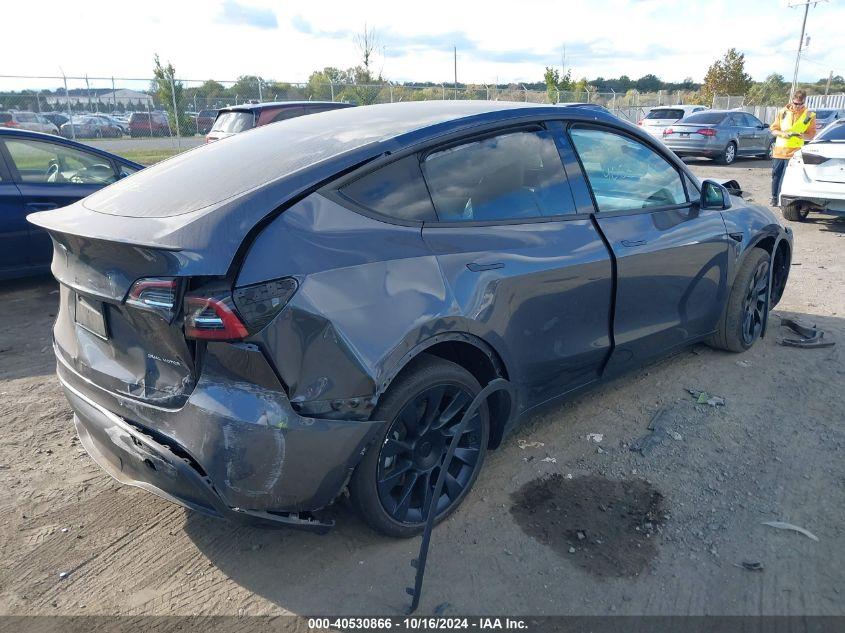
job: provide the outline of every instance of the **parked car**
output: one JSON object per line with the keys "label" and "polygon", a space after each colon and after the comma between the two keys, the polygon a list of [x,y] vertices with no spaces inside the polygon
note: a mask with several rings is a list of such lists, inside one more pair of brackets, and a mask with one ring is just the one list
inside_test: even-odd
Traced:
{"label": "parked car", "polygon": [[219,111],[210,131],[206,136],[207,143],[222,139],[256,127],[309,114],[344,108],[352,107],[352,104],[335,102],[303,101],[290,101],[288,102],[278,102],[251,104],[245,104],[224,108]]}
{"label": "parked car", "polygon": [[129,133],[128,122],[122,121],[113,116],[103,114],[99,114],[95,117],[103,119],[110,128],[115,131],[115,133],[119,132],[118,137]]}
{"label": "parked car", "polygon": [[739,111],[709,110],[688,115],[664,130],[662,138],[664,143],[680,157],[687,156],[711,157],[721,164],[732,164],[739,156],[755,156],[771,158],[774,142],[774,137],[768,126],[753,115]]}
{"label": "parked car", "polygon": [[134,112],[130,115],[128,124],[129,128],[129,133],[132,138],[140,137],[167,136],[171,134],[169,123],[166,113],[159,111],[152,111],[150,112]]}
{"label": "parked car", "polygon": [[324,530],[330,525],[312,513],[330,504],[348,482],[352,503],[371,526],[389,535],[409,536],[422,530],[425,507],[457,424],[482,386],[499,377],[513,387],[513,401],[500,392],[470,417],[434,507],[439,520],[457,508],[472,486],[489,450],[498,446],[516,418],[700,340],[738,353],[751,347],[763,332],[767,310],[781,298],[789,271],[792,237],[769,209],[732,196],[716,181],[700,182],[678,158],[640,128],[599,110],[501,102],[435,100],[349,108],[272,124],[174,157],[61,211],[29,215],[30,222],[49,231],[56,245],[53,272],[62,285],[54,336],[59,377],[72,407],[81,443],[98,464],[117,479],[197,510],[238,521]]}
{"label": "parked car", "polygon": [[87,138],[91,139],[106,138],[118,138],[122,136],[122,129],[118,123],[103,115],[83,115],[81,116],[74,116],[72,120],[66,123],[61,126],[61,135],[66,138]]}
{"label": "parked car", "polygon": [[218,113],[218,111],[213,109],[206,109],[199,112],[196,118],[197,132],[200,134],[207,134],[211,129],[214,123]]}
{"label": "parked car", "polygon": [[7,112],[0,112],[0,127],[12,128],[39,132],[51,134],[58,134],[58,128],[42,115],[31,112],[23,111],[9,111]]}
{"label": "parked car", "polygon": [[69,121],[69,117],[63,113],[57,112],[50,112],[45,114],[44,112],[43,117],[56,126],[57,130],[60,129],[63,124]]}
{"label": "parked car", "polygon": [[787,165],[782,183],[779,201],[784,217],[792,221],[803,221],[813,211],[841,215],[845,215],[845,120],[836,120],[794,154]]}
{"label": "parked car", "polygon": [[647,132],[658,138],[662,138],[665,129],[683,118],[696,112],[708,110],[707,106],[695,105],[677,105],[673,106],[662,106],[651,109],[647,115],[637,123]]}
{"label": "parked car", "polygon": [[26,222],[26,215],[31,212],[55,209],[70,204],[107,185],[142,168],[142,166],[109,153],[56,136],[35,132],[0,128],[0,280],[48,272],[53,249],[50,239],[45,231]]}
{"label": "parked car", "polygon": [[827,126],[837,121],[845,120],[845,109],[836,109],[825,108],[813,110],[816,114],[816,129],[818,133]]}

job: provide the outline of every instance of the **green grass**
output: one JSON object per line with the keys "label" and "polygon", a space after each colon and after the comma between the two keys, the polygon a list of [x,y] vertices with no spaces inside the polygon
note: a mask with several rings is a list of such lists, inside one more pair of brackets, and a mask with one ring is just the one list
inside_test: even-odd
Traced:
{"label": "green grass", "polygon": [[180,150],[174,149],[161,148],[159,149],[136,149],[120,151],[119,155],[129,160],[145,165],[151,165],[165,159],[180,153]]}

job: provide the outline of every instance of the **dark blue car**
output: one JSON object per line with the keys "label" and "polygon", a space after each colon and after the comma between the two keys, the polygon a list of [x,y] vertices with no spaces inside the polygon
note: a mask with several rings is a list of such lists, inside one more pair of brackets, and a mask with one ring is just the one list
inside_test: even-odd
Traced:
{"label": "dark blue car", "polygon": [[47,231],[26,222],[27,213],[50,210],[68,205],[125,176],[140,170],[142,166],[104,151],[52,135],[35,132],[0,128],[0,280],[47,272],[52,256],[52,246]]}
{"label": "dark blue car", "polygon": [[[428,507],[443,519],[465,499],[486,457],[527,413],[698,341],[736,353],[749,349],[764,331],[768,311],[783,294],[791,261],[792,237],[769,209],[745,201],[714,181],[700,182],[662,142],[601,110],[517,103],[437,101],[346,108],[275,123],[181,154],[57,212],[32,214],[30,221],[48,230],[56,244],[52,270],[62,286],[54,334],[58,374],[73,410],[82,445],[114,477],[200,511],[240,521],[323,530],[330,524],[317,512],[346,489],[366,522],[383,533],[407,537],[421,531]],[[487,400],[483,391],[502,387]]]}

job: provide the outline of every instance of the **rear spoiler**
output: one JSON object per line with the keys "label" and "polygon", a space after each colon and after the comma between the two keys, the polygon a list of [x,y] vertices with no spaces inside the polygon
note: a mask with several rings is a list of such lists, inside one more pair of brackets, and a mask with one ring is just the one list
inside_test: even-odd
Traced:
{"label": "rear spoiler", "polygon": [[722,183],[722,184],[728,191],[732,195],[739,197],[743,197],[743,191],[740,185],[737,180],[730,180]]}

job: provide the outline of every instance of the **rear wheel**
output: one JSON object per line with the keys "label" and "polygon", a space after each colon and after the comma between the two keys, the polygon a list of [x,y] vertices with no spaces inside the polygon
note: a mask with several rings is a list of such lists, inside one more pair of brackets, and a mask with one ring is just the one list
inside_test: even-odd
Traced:
{"label": "rear wheel", "polygon": [[753,248],[746,256],[736,276],[720,326],[710,343],[715,347],[735,352],[745,351],[752,347],[761,334],[765,314],[769,282],[770,254],[761,248]]}
{"label": "rear wheel", "polygon": [[809,214],[809,210],[808,206],[799,202],[792,202],[782,207],[782,213],[785,219],[792,221],[799,222],[805,221]]}
{"label": "rear wheel", "polygon": [[730,141],[720,156],[716,159],[718,163],[726,165],[732,164],[736,159],[737,147],[735,142]]}
{"label": "rear wheel", "polygon": [[[388,421],[377,441],[370,446],[350,481],[350,493],[352,504],[371,528],[388,535],[398,537],[411,537],[421,532],[424,527],[428,505],[455,429],[471,401],[481,390],[481,386],[471,374],[459,365],[433,356],[422,355],[415,362],[413,368],[396,380],[373,413],[373,419]],[[460,505],[476,480],[485,456],[489,434],[489,413],[486,404],[468,421],[446,474],[441,495],[435,502],[436,522],[441,521]]]}
{"label": "rear wheel", "polygon": [[775,146],[775,141],[773,140],[769,145],[766,154],[764,155],[766,159],[770,160],[773,159],[773,155]]}

